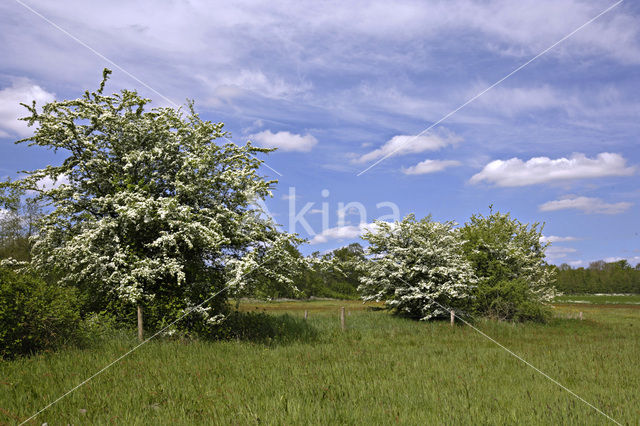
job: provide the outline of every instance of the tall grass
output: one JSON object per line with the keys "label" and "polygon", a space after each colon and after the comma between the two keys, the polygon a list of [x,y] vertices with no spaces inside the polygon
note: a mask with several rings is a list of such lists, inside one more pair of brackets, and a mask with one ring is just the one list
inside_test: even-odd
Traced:
{"label": "tall grass", "polygon": [[[295,330],[314,329],[293,339],[279,338],[259,343],[243,340],[213,342],[169,340],[152,341],[36,418],[33,424],[200,424],[290,424],[295,423],[334,424],[398,423],[413,424],[606,424],[611,422],[468,327],[410,321],[379,311],[355,310],[362,305],[347,301],[347,332],[340,331],[338,308],[346,303],[325,301],[300,303],[269,304],[243,305],[244,310],[258,311],[270,310],[272,315],[289,314],[286,324],[295,324]],[[511,324],[479,320],[475,325],[623,424],[636,424],[640,416],[640,369],[640,310],[580,306],[586,320],[556,319],[549,325]],[[98,347],[86,350],[68,350],[0,364],[0,423],[11,424],[25,418],[136,344],[132,338],[119,337],[106,340]],[[306,325],[302,317],[305,309],[310,313]]]}

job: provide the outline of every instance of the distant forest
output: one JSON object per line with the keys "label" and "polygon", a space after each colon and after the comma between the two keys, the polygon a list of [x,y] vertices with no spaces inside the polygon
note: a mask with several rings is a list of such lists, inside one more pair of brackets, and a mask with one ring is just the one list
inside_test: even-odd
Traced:
{"label": "distant forest", "polygon": [[587,268],[572,268],[567,264],[563,264],[557,267],[557,280],[555,285],[558,290],[564,293],[573,294],[614,293],[640,293],[640,263],[633,267],[629,264],[627,260],[622,260],[608,263],[600,259],[599,261],[591,262]]}

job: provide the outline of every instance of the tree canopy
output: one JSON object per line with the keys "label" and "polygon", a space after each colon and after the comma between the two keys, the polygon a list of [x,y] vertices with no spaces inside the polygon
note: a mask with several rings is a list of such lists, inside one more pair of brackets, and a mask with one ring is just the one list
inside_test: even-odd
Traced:
{"label": "tree canopy", "polygon": [[226,142],[223,124],[202,120],[189,102],[185,110],[169,108],[147,108],[150,101],[129,90],[110,95],[103,94],[110,71],[105,69],[99,89],[76,99],[50,102],[37,111],[35,103],[25,106],[29,109],[28,124],[37,126],[33,135],[17,142],[52,149],[65,158],[61,163],[26,172],[26,177],[3,186],[32,192],[47,207],[32,249],[31,267],[45,275],[55,271],[62,283],[77,285],[112,296],[125,303],[138,304],[164,299],[183,309],[193,305],[230,283],[245,292],[252,283],[251,274],[258,270],[286,283],[291,283],[280,264],[297,262],[282,247],[301,241],[292,235],[280,232],[272,221],[255,207],[254,200],[270,196],[275,181],[267,180],[257,172],[262,161],[256,157],[271,150]]}

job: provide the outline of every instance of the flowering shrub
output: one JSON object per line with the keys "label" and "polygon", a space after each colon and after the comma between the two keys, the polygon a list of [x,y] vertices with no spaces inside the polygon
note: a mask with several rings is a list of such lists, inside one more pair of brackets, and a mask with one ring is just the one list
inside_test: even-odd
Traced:
{"label": "flowering shrub", "polygon": [[384,301],[388,308],[405,315],[424,320],[448,315],[447,308],[465,308],[469,306],[476,279],[471,265],[464,255],[460,233],[455,227],[453,222],[434,222],[430,216],[417,221],[413,215],[409,215],[401,221],[393,223],[376,222],[376,228],[364,234],[363,238],[370,243],[368,250],[371,260],[366,265],[359,289],[364,301]]}

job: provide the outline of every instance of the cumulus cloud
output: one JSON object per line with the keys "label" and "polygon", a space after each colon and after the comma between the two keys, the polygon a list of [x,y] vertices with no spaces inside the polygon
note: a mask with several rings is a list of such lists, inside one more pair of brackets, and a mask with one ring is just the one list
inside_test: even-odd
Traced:
{"label": "cumulus cloud", "polygon": [[569,236],[564,237],[560,236],[549,235],[551,236],[543,236],[540,238],[540,242],[544,244],[545,243],[567,242],[579,240],[575,237]]}
{"label": "cumulus cloud", "polygon": [[451,160],[432,160],[428,159],[413,166],[406,168],[401,169],[404,174],[412,175],[416,175],[432,173],[438,172],[444,170],[449,167],[459,166],[461,164],[459,161]]}
{"label": "cumulus cloud", "polygon": [[549,201],[539,206],[539,211],[553,211],[569,209],[577,209],[589,214],[619,214],[629,209],[633,204],[629,202],[607,203],[598,198],[580,196],[578,197],[574,196],[558,200]]}
{"label": "cumulus cloud", "polygon": [[18,136],[23,137],[28,136],[33,133],[33,129],[28,128],[26,122],[17,119],[28,115],[28,111],[19,103],[31,104],[34,99],[40,106],[54,100],[55,95],[46,91],[26,78],[21,78],[13,81],[12,85],[0,90],[0,137]]}
{"label": "cumulus cloud", "polygon": [[348,225],[344,226],[336,227],[326,229],[320,233],[315,235],[310,241],[310,244],[316,244],[325,243],[331,240],[336,240],[351,239],[359,237],[363,231],[361,230],[360,226]]}
{"label": "cumulus cloud", "polygon": [[375,231],[378,226],[374,223],[364,223],[364,222],[357,225],[351,225],[339,226],[323,230],[321,233],[317,234],[310,240],[310,244],[316,244],[325,243],[331,240],[341,240],[357,238],[367,231]]}
{"label": "cumulus cloud", "polygon": [[284,130],[273,134],[270,130],[266,130],[250,136],[250,139],[256,141],[261,146],[269,148],[277,148],[280,150],[290,152],[294,151],[301,152],[309,152],[318,142],[316,138],[310,134],[302,135],[294,134]]}
{"label": "cumulus cloud", "polygon": [[440,135],[433,133],[429,133],[420,136],[406,135],[399,135],[395,136],[386,142],[379,148],[365,154],[353,160],[356,163],[363,163],[380,159],[389,156],[394,156],[417,153],[428,151],[435,151],[445,147],[462,141],[462,138],[449,132]]}
{"label": "cumulus cloud", "polygon": [[507,160],[495,160],[489,163],[469,180],[473,185],[484,181],[505,187],[512,187],[588,178],[593,178],[609,176],[629,176],[635,174],[636,168],[626,165],[626,161],[619,153],[599,153],[595,158],[589,158],[580,153],[573,154],[570,158],[551,159],[547,157],[535,157],[525,162],[518,158],[514,158]]}

